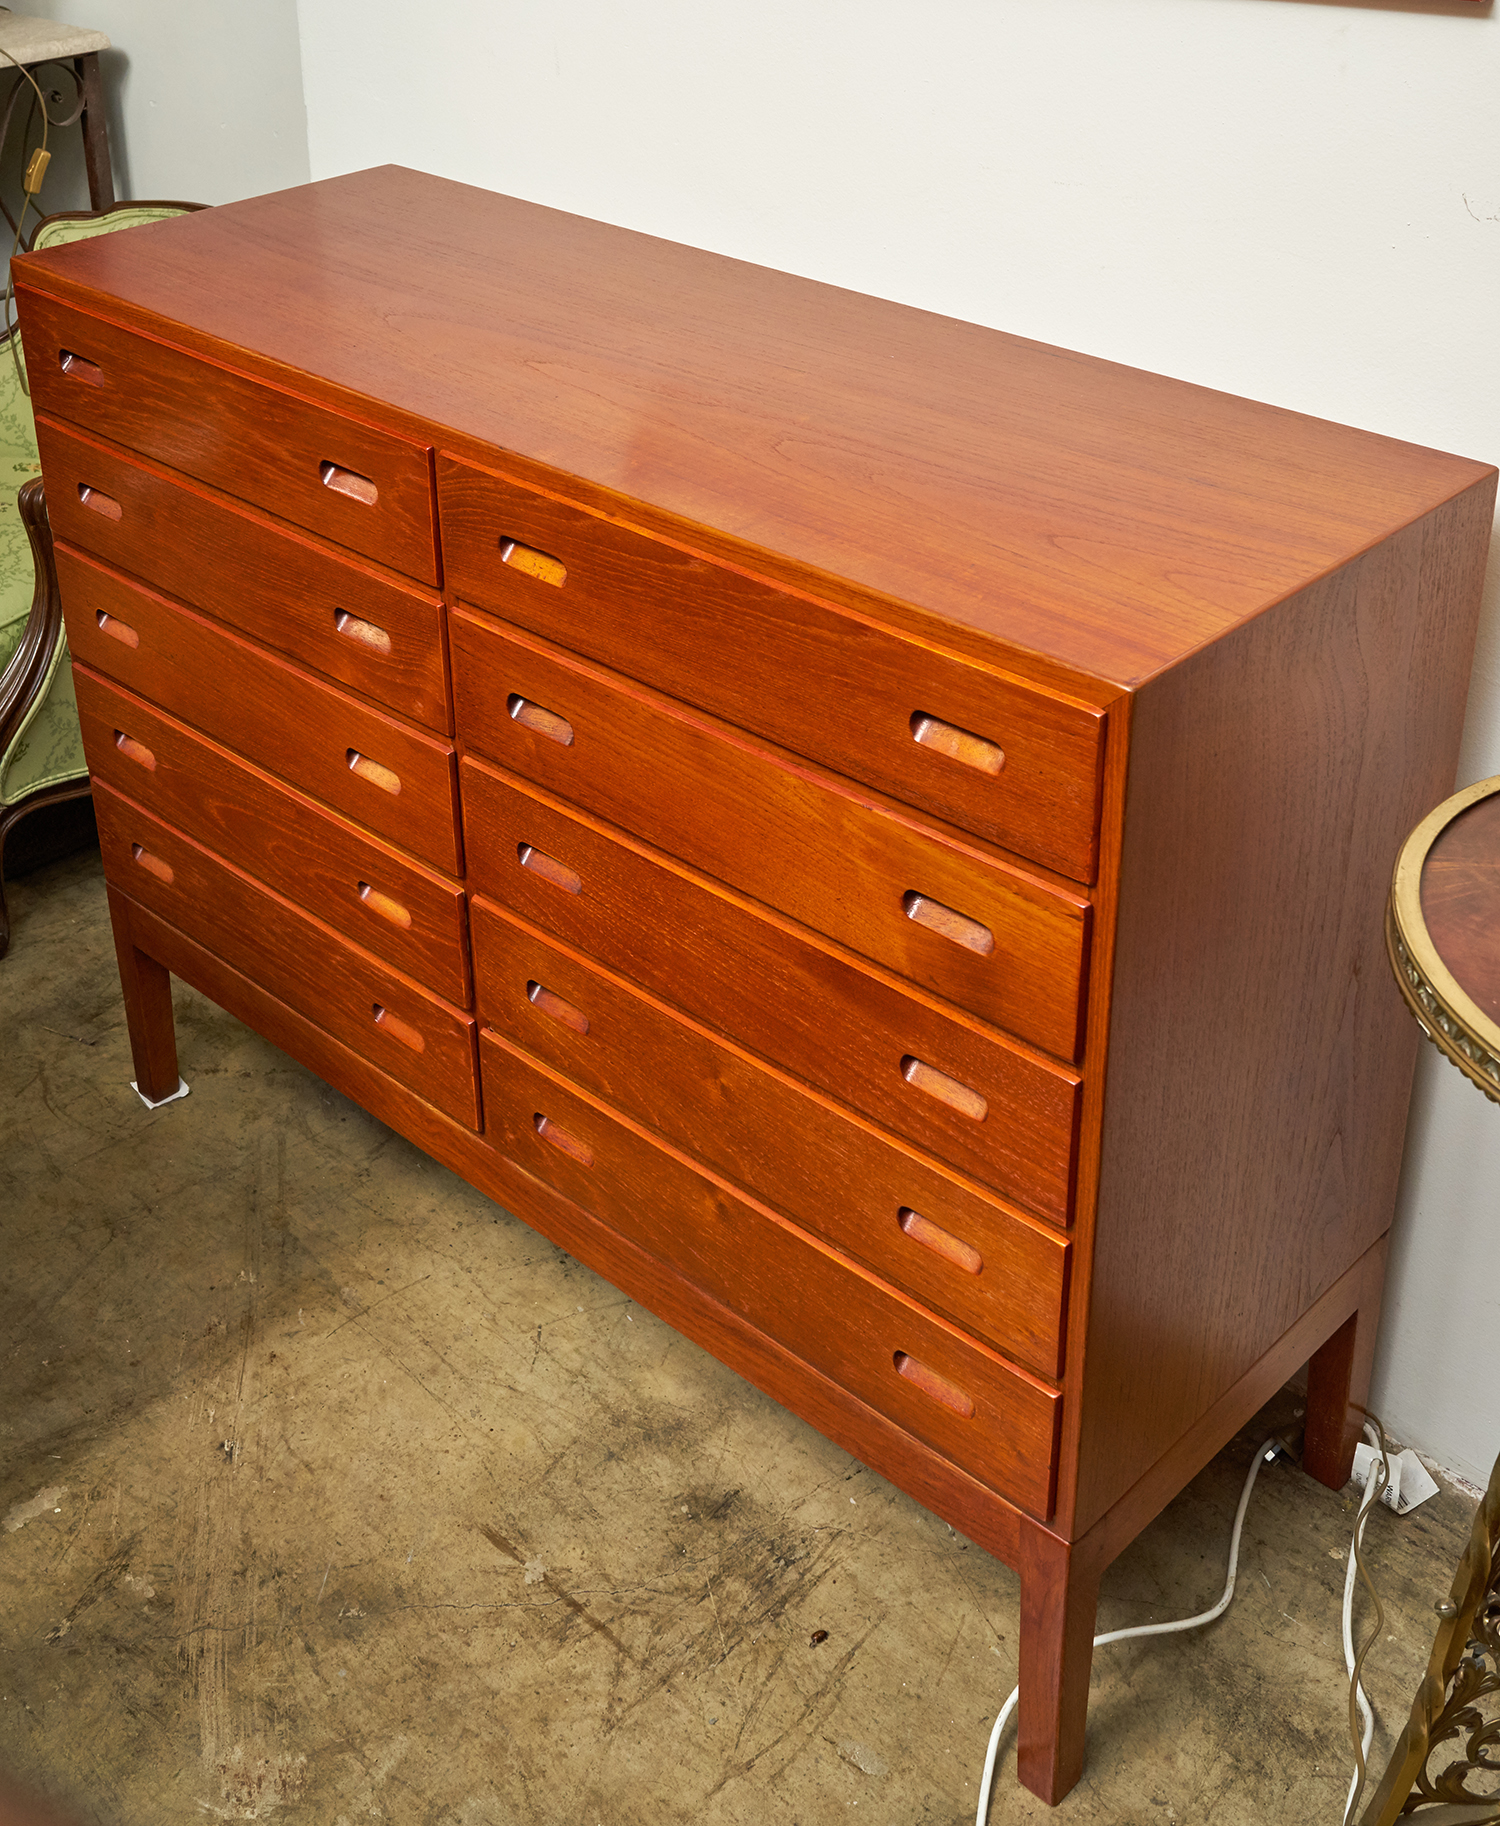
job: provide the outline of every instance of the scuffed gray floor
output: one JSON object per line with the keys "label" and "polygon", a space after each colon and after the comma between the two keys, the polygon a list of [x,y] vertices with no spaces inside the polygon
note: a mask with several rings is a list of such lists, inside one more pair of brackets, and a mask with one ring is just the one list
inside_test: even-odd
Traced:
{"label": "scuffed gray floor", "polygon": [[[234,1021],[178,985],[179,1039],[189,1098],[150,1114],[135,1099],[96,852],[11,884],[14,941],[0,978],[0,1770],[94,1821],[140,1826],[208,1818],[441,1826],[817,1826],[850,1818],[952,1825],[971,1820],[988,1725],[1015,1676],[1018,1587],[1013,1574]],[[1227,1618],[1200,1636],[1108,1647],[1096,1655],[1086,1776],[1055,1815],[1016,1785],[1012,1743],[990,1816],[994,1822],[1337,1822],[1349,1768],[1337,1617],[1353,1503],[1281,1465],[1262,1473],[1245,1532],[1239,1595]],[[1182,1614],[1218,1596],[1230,1520],[1253,1442],[1247,1432],[1106,1575],[1100,1628]],[[1389,1616],[1371,1680],[1385,1725],[1400,1729],[1472,1507],[1447,1488],[1411,1518],[1375,1517],[1368,1539]],[[1287,1393],[1257,1430],[1295,1424]]]}

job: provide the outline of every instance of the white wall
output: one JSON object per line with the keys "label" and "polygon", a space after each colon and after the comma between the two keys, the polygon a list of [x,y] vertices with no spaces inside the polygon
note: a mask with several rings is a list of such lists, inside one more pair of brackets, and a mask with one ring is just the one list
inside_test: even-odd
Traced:
{"label": "white wall", "polygon": [[[654,0],[650,6],[595,0],[435,0],[416,18],[402,0],[364,0],[355,33],[342,0],[298,0],[313,175],[394,160],[725,252],[1489,460],[1500,456],[1500,114],[1500,21],[1467,0],[1129,0]],[[1500,1389],[1483,1372],[1500,1302],[1500,1115],[1430,1052],[1422,1059],[1376,1384],[1376,1403],[1395,1432],[1450,1466],[1481,1479],[1500,1445]],[[1459,779],[1500,772],[1500,566],[1494,567]]]}
{"label": "white wall", "polygon": [[[295,0],[261,0],[252,7],[208,0],[17,0],[12,10],[104,31],[114,47],[101,55],[117,199],[150,198],[219,203],[308,181],[309,167]],[[51,135],[55,158],[39,200],[42,213],[89,206],[77,126]],[[72,84],[57,71],[38,72],[46,86],[57,85],[72,106]],[[16,190],[14,147],[6,171],[6,196]]]}

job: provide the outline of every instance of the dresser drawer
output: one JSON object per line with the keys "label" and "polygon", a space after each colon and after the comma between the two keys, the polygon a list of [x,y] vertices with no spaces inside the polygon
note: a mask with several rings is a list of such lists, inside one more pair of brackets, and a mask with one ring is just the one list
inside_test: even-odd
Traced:
{"label": "dresser drawer", "polygon": [[471,910],[479,1018],[552,1067],[883,1276],[1042,1376],[1058,1379],[1069,1245],[1054,1233],[1015,1213],[853,1116],[478,899]]}
{"label": "dresser drawer", "polygon": [[370,570],[248,512],[198,490],[45,418],[36,426],[47,488],[49,518],[55,537],[97,556],[411,719],[445,734],[452,733],[441,599]]}
{"label": "dresser drawer", "polygon": [[480,1037],[488,1140],[518,1164],[639,1244],[840,1385],[1034,1515],[1050,1513],[1059,1396],[853,1264],[701,1171],[621,1116],[523,1055],[486,1029]]}
{"label": "dresser drawer", "polygon": [[[455,593],[536,632],[1082,882],[1094,880],[1104,714],[906,638],[848,612],[774,585],[440,453],[436,463],[446,577]],[[556,561],[556,568],[534,562],[534,551]]]}
{"label": "dresser drawer", "polygon": [[731,731],[490,621],[459,611],[451,619],[456,728],[467,745],[694,866],[1060,1057],[1072,1060],[1080,1047],[1089,905],[958,841],[916,825],[858,790],[782,760]]}
{"label": "dresser drawer", "polygon": [[19,309],[35,409],[81,425],[426,583],[439,580],[428,448],[27,290]]}
{"label": "dresser drawer", "polygon": [[1078,1074],[1052,1064],[819,945],[798,931],[526,786],[466,757],[461,768],[471,886],[535,927],[586,954],[1031,1211],[1063,1224],[1070,1216],[1079,1100]]}
{"label": "dresser drawer", "polygon": [[148,813],[101,782],[94,794],[106,878],[467,1128],[479,1127],[473,1017],[450,1007]]}
{"label": "dresser drawer", "polygon": [[409,728],[216,625],[135,584],[66,546],[57,547],[57,567],[72,652],[81,660],[295,785],[450,874],[459,874],[453,746]]}
{"label": "dresser drawer", "polygon": [[86,754],[93,779],[113,786],[365,948],[458,1006],[470,1003],[464,898],[459,889],[192,731],[77,662],[74,673]]}

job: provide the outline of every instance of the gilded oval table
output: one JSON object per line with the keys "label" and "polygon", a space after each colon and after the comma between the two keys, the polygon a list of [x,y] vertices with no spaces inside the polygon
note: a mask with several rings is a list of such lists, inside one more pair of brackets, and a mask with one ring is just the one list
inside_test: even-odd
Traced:
{"label": "gilded oval table", "polygon": [[[1500,1102],[1500,776],[1464,788],[1433,811],[1410,835],[1398,856],[1387,907],[1386,934],[1390,959],[1402,994],[1427,1036],[1492,1102]],[[1435,1606],[1440,1620],[1426,1673],[1378,1790],[1362,1816],[1362,1826],[1389,1826],[1403,1816],[1473,1826],[1500,1821],[1500,1797],[1493,1788],[1500,1688],[1500,1463],[1498,1458],[1447,1599]],[[1445,1744],[1456,1748],[1445,1763],[1438,1755]],[[1489,1792],[1474,1785],[1476,1778],[1488,1778]]]}

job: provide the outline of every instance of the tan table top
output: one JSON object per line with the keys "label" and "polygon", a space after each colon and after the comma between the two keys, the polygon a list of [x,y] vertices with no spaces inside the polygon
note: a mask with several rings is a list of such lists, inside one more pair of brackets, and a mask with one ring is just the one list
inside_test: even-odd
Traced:
{"label": "tan table top", "polygon": [[111,39],[102,32],[61,23],[54,20],[0,12],[0,49],[16,62],[25,65],[65,59],[111,48]]}

